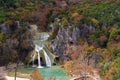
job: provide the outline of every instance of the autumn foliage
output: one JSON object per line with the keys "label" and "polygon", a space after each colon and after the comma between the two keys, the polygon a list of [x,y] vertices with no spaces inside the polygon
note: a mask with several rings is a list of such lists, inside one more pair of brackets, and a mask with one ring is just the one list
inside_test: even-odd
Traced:
{"label": "autumn foliage", "polygon": [[31,78],[31,80],[44,80],[43,76],[40,74],[38,68],[35,68],[35,69],[30,76]]}

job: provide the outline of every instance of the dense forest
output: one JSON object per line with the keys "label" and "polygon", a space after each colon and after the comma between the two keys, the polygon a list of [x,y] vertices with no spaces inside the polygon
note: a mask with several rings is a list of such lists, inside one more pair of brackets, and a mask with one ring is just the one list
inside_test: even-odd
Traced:
{"label": "dense forest", "polygon": [[90,70],[95,69],[97,69],[102,79],[103,80],[120,80],[120,6],[119,8],[120,1],[118,0],[0,0],[0,64],[1,66],[6,65],[11,62],[16,62],[16,59],[25,63],[25,59],[29,52],[33,50],[34,49],[34,45],[32,41],[32,36],[30,33],[30,25],[35,24],[38,26],[38,31],[43,32],[50,32],[51,34],[49,40],[54,47],[55,48],[50,50],[54,53],[52,54],[58,55],[63,62],[67,60],[73,61],[74,63],[74,67],[70,70],[73,70],[73,74],[78,74],[80,71],[82,74],[83,67],[86,67],[88,72],[93,72]]}

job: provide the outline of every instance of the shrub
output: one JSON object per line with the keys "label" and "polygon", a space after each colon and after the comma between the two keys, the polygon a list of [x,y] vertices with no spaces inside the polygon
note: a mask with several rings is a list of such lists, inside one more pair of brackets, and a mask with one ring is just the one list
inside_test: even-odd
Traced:
{"label": "shrub", "polygon": [[114,27],[109,30],[110,33],[109,40],[114,40],[117,35],[120,34],[120,29],[114,28]]}
{"label": "shrub", "polygon": [[6,38],[6,35],[3,33],[0,33],[0,47],[5,40]]}
{"label": "shrub", "polygon": [[32,79],[33,80],[44,80],[43,76],[39,73],[39,69],[37,68],[36,67],[30,76]]}

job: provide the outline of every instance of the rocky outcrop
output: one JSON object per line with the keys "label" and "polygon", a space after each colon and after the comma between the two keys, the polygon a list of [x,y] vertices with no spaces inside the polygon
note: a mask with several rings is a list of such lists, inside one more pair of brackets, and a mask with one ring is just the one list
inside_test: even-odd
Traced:
{"label": "rocky outcrop", "polygon": [[63,59],[67,59],[68,56],[64,55],[65,53],[66,48],[67,44],[72,44],[77,45],[82,42],[79,42],[81,38],[83,41],[89,42],[88,38],[90,34],[93,34],[91,33],[95,32],[95,28],[92,26],[91,25],[89,26],[85,24],[79,25],[81,26],[76,27],[72,25],[73,26],[69,26],[69,25],[66,27],[61,24],[59,19],[56,19],[54,23],[52,24],[51,25],[53,34],[55,32],[56,34],[56,26],[54,25],[58,24],[59,28],[57,32],[56,38],[54,39],[52,43],[53,53],[58,55]]}
{"label": "rocky outcrop", "polygon": [[3,35],[2,36],[0,40],[1,45],[0,46],[0,66],[3,65],[8,64],[10,62],[16,62],[19,58],[19,60],[24,61],[24,60],[28,53],[32,50],[34,46],[33,44],[31,35],[30,30],[28,27],[24,28],[20,27],[19,23],[17,26],[15,23],[11,25],[3,24],[0,25],[0,34],[5,34]]}

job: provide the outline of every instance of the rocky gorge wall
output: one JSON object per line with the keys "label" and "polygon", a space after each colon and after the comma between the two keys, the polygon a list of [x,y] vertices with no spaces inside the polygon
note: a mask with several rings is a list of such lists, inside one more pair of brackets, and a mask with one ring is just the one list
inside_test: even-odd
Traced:
{"label": "rocky gorge wall", "polygon": [[[52,32],[56,34],[56,36],[52,41],[52,43],[53,53],[58,55],[63,59],[69,59],[71,58],[67,55],[65,55],[66,52],[65,51],[67,47],[68,44],[75,45],[77,46],[78,45],[82,44],[82,42],[86,42],[90,43],[89,39],[88,39],[90,34],[94,33],[95,31],[95,27],[91,25],[89,27],[87,24],[83,24],[79,26],[77,26],[77,27],[73,25],[72,26],[68,25],[70,26],[63,26],[59,21],[61,20],[57,19],[59,20],[54,20],[56,21],[52,24],[50,26],[52,30]],[[57,23],[59,27],[57,31],[56,29],[56,25]]]}
{"label": "rocky gorge wall", "polygon": [[32,40],[31,34],[29,30],[30,30],[29,27],[29,26],[24,29],[25,28],[19,27],[21,26],[17,24],[17,23],[16,21],[13,25],[9,26],[6,24],[0,24],[0,66],[5,65],[6,65],[10,62],[16,62],[17,60],[22,61],[24,61],[26,56],[27,56],[29,52],[33,49],[34,46]]}

